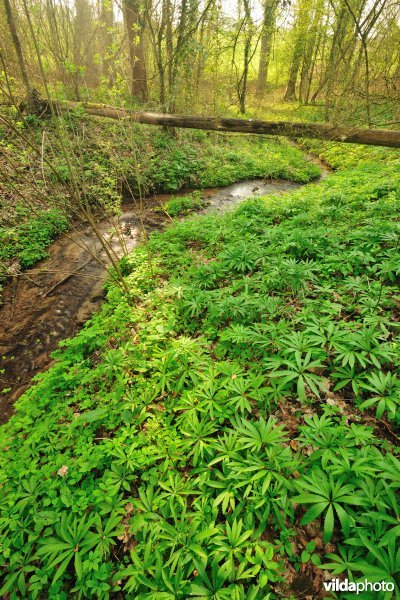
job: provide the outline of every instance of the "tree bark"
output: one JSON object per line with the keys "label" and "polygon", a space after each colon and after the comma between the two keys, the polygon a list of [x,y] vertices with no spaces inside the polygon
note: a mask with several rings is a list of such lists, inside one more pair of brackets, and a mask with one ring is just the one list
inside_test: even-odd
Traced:
{"label": "tree bark", "polygon": [[302,50],[302,43],[299,35],[295,43],[293,55],[289,75],[288,82],[284,98],[285,101],[292,101],[296,100],[296,85],[301,62]]}
{"label": "tree bark", "polygon": [[31,87],[27,73],[26,67],[23,54],[21,45],[16,26],[10,2],[10,0],[4,0],[4,5],[8,24],[11,34],[17,57],[18,63],[20,70],[27,97],[29,96]]}
{"label": "tree bark", "polygon": [[294,29],[295,39],[294,39],[292,56],[287,86],[284,98],[285,101],[294,101],[297,99],[296,90],[297,81],[303,56],[305,49],[305,41],[307,36],[311,18],[310,11],[311,10],[309,2],[306,0],[299,0],[298,7],[298,11]]}
{"label": "tree bark", "polygon": [[173,42],[173,32],[172,28],[173,16],[173,8],[170,0],[166,0],[163,4],[163,11],[165,10],[166,36],[165,44],[166,48],[167,75],[168,81],[168,104],[171,100],[171,91],[173,87],[173,63],[174,59]]}
{"label": "tree bark", "polygon": [[305,46],[301,71],[299,89],[299,98],[300,102],[307,104],[309,100],[312,80],[312,76],[314,69],[316,54],[318,47],[317,38],[318,32],[321,28],[321,21],[324,5],[321,0],[317,0],[316,6],[313,12],[310,27],[306,34]]}
{"label": "tree bark", "polygon": [[131,72],[131,94],[143,101],[147,100],[148,96],[147,77],[143,36],[144,23],[140,9],[139,0],[124,0],[123,5],[123,11],[125,23],[127,31]]}
{"label": "tree bark", "polygon": [[45,19],[48,29],[48,43],[47,47],[53,58],[56,69],[57,70],[58,78],[63,84],[69,83],[66,74],[65,65],[67,62],[67,45],[63,43],[62,26],[58,22],[56,9],[53,0],[46,0],[44,11]]}
{"label": "tree bark", "polygon": [[173,35],[172,26],[173,14],[171,2],[167,0],[167,7],[168,11],[167,22],[167,36],[166,43],[167,51],[168,73],[169,86],[168,93],[168,110],[174,113],[177,107],[178,85],[178,80],[181,63],[183,59],[182,55],[184,48],[184,35],[187,27],[187,23],[189,6],[188,0],[181,0],[180,5],[180,12],[176,35],[176,45],[173,49]]}
{"label": "tree bark", "polygon": [[271,54],[272,42],[275,26],[275,14],[277,5],[276,0],[265,0],[263,20],[263,30],[261,39],[261,43],[259,64],[257,84],[256,92],[256,96],[260,99],[264,96],[268,80],[268,73]]}
{"label": "tree bark", "polygon": [[159,99],[162,110],[165,110],[166,96],[166,65],[163,56],[163,46],[164,34],[167,23],[167,15],[166,0],[162,0],[161,15],[159,23],[157,21],[154,17],[152,9],[152,0],[146,0],[144,10],[144,17],[146,21],[147,30],[150,38],[151,48],[157,70],[159,82]]}
{"label": "tree bark", "polygon": [[223,118],[204,116],[180,115],[140,112],[101,104],[70,102],[53,102],[54,108],[62,113],[72,109],[84,109],[87,114],[95,116],[131,121],[144,124],[172,127],[176,127],[218,131],[223,132],[234,132],[267,135],[277,135],[292,138],[314,138],[340,142],[377,146],[400,147],[400,131],[379,129],[368,129],[348,127],[336,127],[330,123],[318,124],[311,124],[291,122],[279,122],[244,119]]}
{"label": "tree bark", "polygon": [[251,8],[249,0],[243,0],[244,13],[244,17],[240,28],[244,28],[243,55],[243,68],[242,73],[237,82],[237,92],[240,114],[245,114],[246,110],[246,105],[247,89],[249,69],[251,60],[254,54],[251,50],[252,41],[254,32],[254,26],[251,14]]}
{"label": "tree bark", "polygon": [[112,69],[112,61],[109,54],[109,49],[112,42],[112,37],[110,33],[114,23],[113,10],[113,0],[101,0],[100,8],[101,10],[101,24],[99,32],[99,40],[101,49],[102,63],[102,75],[108,79],[111,83],[114,79]]}
{"label": "tree bark", "polygon": [[87,55],[88,46],[87,45],[91,35],[92,14],[89,0],[75,0],[75,13],[74,26],[73,49],[73,58],[74,68],[72,72],[72,83],[76,99],[80,102],[81,85],[86,79],[90,73],[91,62]]}
{"label": "tree bark", "polygon": [[251,41],[248,39],[246,39],[244,45],[244,61],[243,72],[239,83],[238,90],[239,108],[240,114],[244,115],[246,111],[247,82],[248,78],[249,63],[250,49],[250,45]]}
{"label": "tree bark", "polygon": [[350,16],[346,8],[342,7],[338,15],[333,37],[325,78],[326,83],[325,104],[325,116],[326,120],[330,119],[333,106],[333,99],[335,83],[337,76],[337,71],[340,61],[343,60],[340,55],[341,51],[344,46],[344,41],[347,34],[350,21]]}

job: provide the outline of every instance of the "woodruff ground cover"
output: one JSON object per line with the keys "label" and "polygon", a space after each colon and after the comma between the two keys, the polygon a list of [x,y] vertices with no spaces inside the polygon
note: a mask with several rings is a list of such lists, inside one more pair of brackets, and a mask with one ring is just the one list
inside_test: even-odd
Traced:
{"label": "woodruff ground cover", "polygon": [[[110,285],[107,302],[79,334],[57,352],[55,365],[17,402],[18,411],[1,431],[1,538],[3,585],[0,594],[31,598],[114,597],[161,599],[185,598],[250,599],[299,597],[302,585],[314,599],[321,593],[323,573],[394,583],[399,596],[400,553],[398,549],[400,464],[395,446],[399,433],[399,345],[400,173],[398,155],[387,151],[380,161],[369,162],[367,150],[363,158],[320,183],[280,197],[246,201],[234,213],[198,217],[172,225],[165,233],[152,235],[149,248],[139,248],[126,263],[131,299]],[[390,598],[376,592],[361,598]]]}

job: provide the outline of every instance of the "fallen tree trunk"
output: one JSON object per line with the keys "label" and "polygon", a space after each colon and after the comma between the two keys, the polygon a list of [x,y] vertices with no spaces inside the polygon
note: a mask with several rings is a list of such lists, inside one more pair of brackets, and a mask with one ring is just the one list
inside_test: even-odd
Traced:
{"label": "fallen tree trunk", "polygon": [[89,115],[121,120],[126,120],[144,124],[218,131],[283,136],[291,138],[313,138],[332,141],[377,146],[400,147],[400,131],[379,129],[372,129],[336,126],[329,124],[311,124],[291,122],[278,122],[247,119],[222,118],[205,116],[175,115],[143,112],[124,109],[102,104],[71,102],[53,102],[54,109],[59,112],[63,112],[73,109],[82,109]]}

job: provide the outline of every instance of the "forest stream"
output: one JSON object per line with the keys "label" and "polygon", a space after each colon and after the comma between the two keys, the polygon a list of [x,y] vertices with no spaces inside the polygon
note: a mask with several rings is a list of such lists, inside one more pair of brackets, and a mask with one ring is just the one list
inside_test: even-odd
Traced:
{"label": "forest stream", "polygon": [[[106,276],[106,258],[94,233],[89,226],[83,226],[62,236],[49,247],[49,257],[7,284],[3,292],[3,304],[0,308],[0,325],[1,387],[5,390],[0,397],[0,424],[7,422],[13,411],[13,403],[31,384],[32,377],[47,367],[51,361],[51,355],[60,341],[74,335],[98,308],[104,296],[103,286]],[[111,240],[115,253],[122,255],[122,245],[129,251],[140,242],[142,222],[148,231],[162,228],[170,220],[161,207],[173,196],[185,195],[186,191],[175,194],[161,194],[145,199],[142,210],[131,203],[124,203],[119,221],[122,237]],[[200,213],[229,210],[247,198],[287,192],[302,185],[291,181],[254,179],[236,183],[222,188],[200,190],[206,206]],[[323,178],[328,174],[328,168],[319,162]],[[103,222],[102,228],[105,235],[110,229],[110,224]],[[91,255],[96,254],[100,261]]]}

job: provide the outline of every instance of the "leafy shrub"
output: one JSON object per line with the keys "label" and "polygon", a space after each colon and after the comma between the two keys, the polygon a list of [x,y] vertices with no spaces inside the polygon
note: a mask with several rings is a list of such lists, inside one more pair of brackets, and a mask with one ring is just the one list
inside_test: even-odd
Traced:
{"label": "leafy shrub", "polygon": [[182,196],[174,197],[167,201],[167,202],[164,206],[165,211],[172,217],[189,214],[189,213],[200,209],[203,207],[203,203],[200,192],[195,192]]}
{"label": "leafy shrub", "polygon": [[26,268],[31,266],[48,255],[47,248],[53,239],[58,235],[67,229],[68,224],[67,220],[63,214],[56,210],[49,210],[45,211],[41,211],[36,217],[32,218],[27,215],[18,215],[21,217],[25,216],[25,221],[21,223],[18,227],[0,228],[0,259],[2,262],[17,258],[22,268]]}

